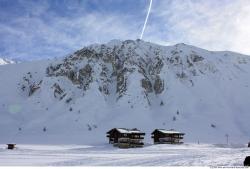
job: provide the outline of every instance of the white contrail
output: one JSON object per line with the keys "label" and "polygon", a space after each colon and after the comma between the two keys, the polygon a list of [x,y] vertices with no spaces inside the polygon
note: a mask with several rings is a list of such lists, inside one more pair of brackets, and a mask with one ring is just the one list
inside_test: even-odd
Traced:
{"label": "white contrail", "polygon": [[142,39],[145,29],[149,15],[151,10],[152,2],[154,0],[150,0],[150,2],[148,10],[145,21],[143,27],[141,34],[140,39]]}

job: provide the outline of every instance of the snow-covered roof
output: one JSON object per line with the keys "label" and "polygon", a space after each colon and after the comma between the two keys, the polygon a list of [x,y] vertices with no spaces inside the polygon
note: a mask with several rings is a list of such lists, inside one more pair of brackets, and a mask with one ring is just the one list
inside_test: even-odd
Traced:
{"label": "snow-covered roof", "polygon": [[166,134],[185,134],[183,133],[182,133],[178,131],[173,130],[171,129],[172,130],[160,129],[156,129],[159,131]]}
{"label": "snow-covered roof", "polygon": [[120,128],[116,128],[118,132],[119,131],[121,133],[129,133],[129,130],[127,129]]}
{"label": "snow-covered roof", "polygon": [[139,130],[133,129],[117,128],[116,129],[121,133],[126,133],[124,134],[128,133],[126,134],[133,133],[141,133]]}

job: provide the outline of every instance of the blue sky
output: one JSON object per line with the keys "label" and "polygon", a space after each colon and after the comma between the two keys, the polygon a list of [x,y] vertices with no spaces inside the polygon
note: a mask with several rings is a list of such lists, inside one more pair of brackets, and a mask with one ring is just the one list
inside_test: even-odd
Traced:
{"label": "blue sky", "polygon": [[[92,43],[104,43],[114,39],[135,39],[139,38],[148,8],[149,0],[0,0],[0,57],[7,57],[23,59],[36,59],[58,57],[64,56],[81,48]],[[211,50],[229,50],[243,53],[250,54],[250,2],[247,0],[179,0],[153,0],[152,9],[144,35],[144,40],[165,45],[171,45],[182,42]]]}

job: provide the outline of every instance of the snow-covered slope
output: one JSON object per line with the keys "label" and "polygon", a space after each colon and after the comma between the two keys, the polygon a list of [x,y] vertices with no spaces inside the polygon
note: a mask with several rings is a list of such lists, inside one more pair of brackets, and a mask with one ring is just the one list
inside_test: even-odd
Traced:
{"label": "snow-covered slope", "polygon": [[10,64],[17,63],[15,61],[8,59],[4,58],[0,58],[0,65]]}
{"label": "snow-covered slope", "polygon": [[217,167],[231,168],[234,166],[243,168],[243,162],[245,158],[250,153],[250,149],[245,146],[247,145],[239,145],[227,146],[223,145],[197,144],[169,145],[147,145],[143,148],[131,149],[119,149],[110,145],[96,145],[92,146],[82,145],[42,145],[18,144],[18,148],[13,151],[3,148],[1,148],[6,146],[0,144],[0,165],[3,166],[107,166],[157,166],[161,167],[172,166],[185,166],[192,167],[190,166]]}
{"label": "snow-covered slope", "polygon": [[114,127],[138,128],[146,132],[146,142],[151,142],[150,133],[156,128],[176,129],[186,133],[184,142],[226,143],[226,135],[229,135],[229,143],[246,143],[250,138],[249,112],[250,108],[250,56],[229,52],[213,52],[183,44],[179,44],[172,46],[162,46],[138,40],[130,40],[124,41],[114,40],[106,44],[97,44],[86,47],[61,60],[28,62],[0,67],[0,142],[45,143],[89,143],[93,144],[106,142],[105,132]]}

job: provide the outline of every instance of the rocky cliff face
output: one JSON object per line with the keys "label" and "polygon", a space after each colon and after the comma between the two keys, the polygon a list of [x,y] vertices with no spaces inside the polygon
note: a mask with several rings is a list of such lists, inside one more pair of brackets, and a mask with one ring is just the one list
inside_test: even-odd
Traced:
{"label": "rocky cliff face", "polygon": [[[175,73],[176,78],[182,81],[189,81],[193,85],[192,77],[208,73],[214,73],[217,71],[215,65],[207,61],[201,56],[194,51],[187,53],[183,52],[181,47],[188,47],[184,44],[179,44],[171,48],[157,46],[138,40],[135,41],[129,40],[125,41],[113,41],[107,44],[89,46],[84,48],[65,58],[62,62],[50,65],[46,71],[48,77],[57,77],[61,76],[66,77],[75,85],[84,92],[89,89],[91,83],[96,82],[98,83],[98,89],[104,96],[114,96],[117,101],[127,93],[128,80],[135,72],[141,75],[139,88],[142,88],[146,97],[148,98],[148,95],[155,96],[160,95],[167,87],[167,83],[164,79],[163,74],[163,66],[165,69],[172,69]],[[150,100],[147,98],[149,104],[150,104]]]}

